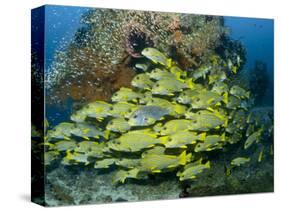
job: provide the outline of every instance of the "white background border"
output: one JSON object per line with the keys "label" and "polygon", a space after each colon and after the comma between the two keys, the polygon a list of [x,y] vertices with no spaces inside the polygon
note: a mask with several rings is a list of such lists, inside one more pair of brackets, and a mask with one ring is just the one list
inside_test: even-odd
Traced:
{"label": "white background border", "polygon": [[52,211],[110,211],[134,212],[143,211],[223,211],[256,211],[276,211],[281,199],[280,178],[280,148],[279,141],[281,137],[280,126],[280,97],[280,48],[280,20],[281,10],[277,0],[252,0],[160,0],[63,0],[35,1],[25,0],[2,0],[0,11],[0,50],[1,54],[0,61],[0,92],[1,96],[0,111],[0,205],[0,211],[42,211],[42,207],[29,202],[30,196],[30,84],[30,9],[45,4],[52,4],[114,8],[150,10],[161,11],[182,12],[204,14],[271,18],[275,18],[275,192],[267,194],[223,196],[198,198],[176,200],[127,203],[51,208]]}

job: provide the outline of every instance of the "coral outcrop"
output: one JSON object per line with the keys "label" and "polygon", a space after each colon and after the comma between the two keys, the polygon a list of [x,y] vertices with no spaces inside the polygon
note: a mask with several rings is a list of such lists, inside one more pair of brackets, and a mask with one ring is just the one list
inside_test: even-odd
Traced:
{"label": "coral outcrop", "polygon": [[[81,21],[84,26],[79,29],[70,45],[64,50],[57,53],[56,59],[47,77],[47,99],[49,103],[61,102],[69,98],[79,101],[86,102],[97,99],[108,100],[115,91],[120,88],[129,84],[134,74],[134,70],[133,66],[137,60],[141,60],[141,51],[146,47],[156,47],[160,50],[166,52],[175,60],[177,60],[182,69],[187,69],[196,68],[206,60],[214,48],[219,45],[220,38],[227,33],[227,29],[223,25],[222,18],[213,16],[195,15],[141,11],[134,11],[103,9],[96,9],[90,11],[84,15]],[[105,85],[110,82],[112,87]],[[101,84],[106,86],[101,88]]]}

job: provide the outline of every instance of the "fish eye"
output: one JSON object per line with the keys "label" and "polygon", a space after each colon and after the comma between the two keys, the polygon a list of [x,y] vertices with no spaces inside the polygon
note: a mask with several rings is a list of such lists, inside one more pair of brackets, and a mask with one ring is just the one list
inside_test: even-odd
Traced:
{"label": "fish eye", "polygon": [[164,127],[163,130],[167,130],[167,127]]}
{"label": "fish eye", "polygon": [[137,118],[137,115],[136,115],[134,116],[133,117],[133,118]]}
{"label": "fish eye", "polygon": [[145,121],[149,120],[147,119],[149,118],[144,118]]}
{"label": "fish eye", "polygon": [[139,76],[137,76],[136,79],[139,79]]}

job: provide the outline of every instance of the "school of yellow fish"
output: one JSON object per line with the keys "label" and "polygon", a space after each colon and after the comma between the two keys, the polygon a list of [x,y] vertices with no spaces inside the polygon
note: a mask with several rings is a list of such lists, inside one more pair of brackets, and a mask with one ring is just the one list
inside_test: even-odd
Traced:
{"label": "school of yellow fish", "polygon": [[254,146],[261,149],[257,160],[248,155],[239,155],[228,163],[232,167],[239,166],[249,163],[253,160],[261,161],[266,147],[273,149],[263,138],[273,133],[273,124],[270,116],[268,121],[264,120],[264,114],[255,113],[249,110],[249,103],[250,93],[239,85],[230,85],[227,75],[236,74],[237,67],[231,66],[217,55],[211,57],[208,64],[204,64],[197,69],[184,71],[171,59],[161,52],[153,48],[145,48],[142,52],[148,63],[136,65],[139,72],[131,82],[132,88],[122,88],[112,95],[111,102],[96,101],[89,103],[70,116],[71,122],[61,123],[46,132],[45,139],[45,164],[49,165],[55,161],[60,161],[65,165],[82,165],[91,166],[96,169],[106,169],[114,167],[118,170],[112,180],[116,183],[124,183],[128,178],[139,179],[144,179],[150,174],[156,174],[164,172],[173,172],[180,181],[196,179],[203,171],[212,168],[212,162],[208,157],[210,150],[220,152],[228,145],[241,144],[245,150]]}

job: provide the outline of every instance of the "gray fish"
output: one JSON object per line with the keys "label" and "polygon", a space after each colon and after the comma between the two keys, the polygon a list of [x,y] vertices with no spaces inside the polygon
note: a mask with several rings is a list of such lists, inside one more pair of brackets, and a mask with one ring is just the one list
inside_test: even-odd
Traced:
{"label": "gray fish", "polygon": [[207,74],[208,74],[211,69],[211,66],[202,66],[192,72],[192,77],[194,80],[198,80],[196,79],[203,77],[201,78],[205,79]]}
{"label": "gray fish", "polygon": [[162,119],[164,116],[169,114],[169,110],[158,106],[143,106],[137,110],[133,113],[131,115],[128,122],[130,126],[148,126],[153,124],[157,121]]}
{"label": "gray fish", "polygon": [[242,88],[236,85],[232,86],[230,90],[230,94],[231,94],[239,98],[245,98],[249,99],[250,95],[250,92],[245,90],[245,89]]}

